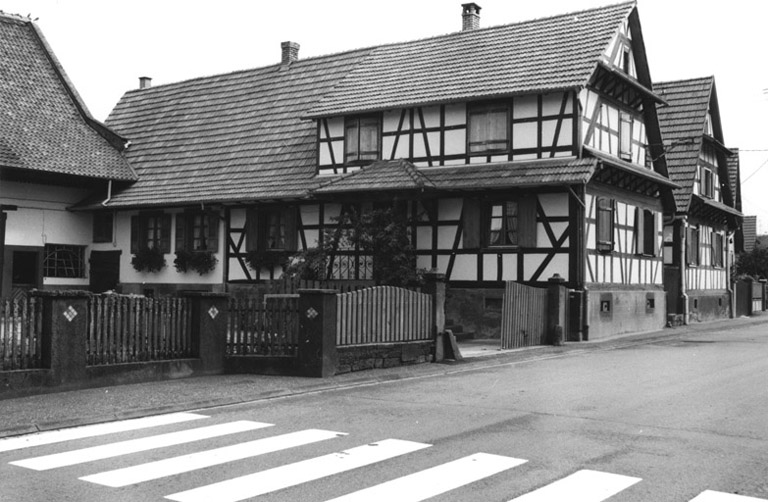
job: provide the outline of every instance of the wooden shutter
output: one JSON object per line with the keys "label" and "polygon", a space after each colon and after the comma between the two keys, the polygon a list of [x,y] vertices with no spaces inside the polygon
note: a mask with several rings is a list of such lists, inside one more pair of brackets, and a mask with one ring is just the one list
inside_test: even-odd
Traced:
{"label": "wooden shutter", "polygon": [[176,222],[175,229],[176,227],[175,244],[175,251],[181,251],[187,249],[187,239],[186,235],[187,225],[187,219],[186,214],[180,213],[176,215]]}
{"label": "wooden shutter", "polygon": [[207,222],[207,235],[206,237],[207,251],[218,252],[219,246],[219,214],[214,212],[206,214]]}
{"label": "wooden shutter", "polygon": [[635,213],[635,230],[636,248],[635,250],[636,254],[643,254],[645,250],[645,244],[644,240],[645,236],[644,215],[644,211],[641,207],[637,207]]}
{"label": "wooden shutter", "polygon": [[259,249],[259,210],[255,207],[247,209],[245,229],[246,235],[246,251],[251,251]]}
{"label": "wooden shutter", "polygon": [[137,214],[131,217],[130,225],[131,223],[130,238],[130,250],[133,255],[139,252],[140,228],[140,218]]}
{"label": "wooden shutter", "polygon": [[285,249],[288,251],[297,251],[298,242],[297,214],[298,208],[293,206],[284,209],[285,240]]}
{"label": "wooden shutter", "polygon": [[172,215],[168,214],[162,214],[160,218],[161,222],[160,235],[160,249],[162,253],[170,253],[171,247],[171,233]]}
{"label": "wooden shutter", "polygon": [[480,238],[481,228],[485,228],[481,223],[481,207],[479,202],[475,199],[465,198],[463,203],[462,214],[463,238],[463,249],[476,249],[480,247]]}
{"label": "wooden shutter", "polygon": [[537,197],[534,195],[527,195],[520,200],[518,206],[518,215],[519,245],[522,247],[536,247],[537,227]]}

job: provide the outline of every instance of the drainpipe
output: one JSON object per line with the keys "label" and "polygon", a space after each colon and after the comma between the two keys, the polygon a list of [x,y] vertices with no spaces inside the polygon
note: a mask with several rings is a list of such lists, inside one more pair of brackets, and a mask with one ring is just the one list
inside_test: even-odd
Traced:
{"label": "drainpipe", "polygon": [[731,249],[731,243],[736,231],[726,232],[727,241],[726,242],[725,259],[724,259],[726,271],[726,282],[729,301],[729,318],[735,318],[735,298],[731,280],[731,268],[732,264],[730,263]]}
{"label": "drainpipe", "polygon": [[102,202],[102,206],[106,206],[110,201],[112,196],[112,179],[108,180],[107,194],[107,198]]}
{"label": "drainpipe", "polygon": [[687,262],[686,258],[687,240],[686,222],[688,218],[682,217],[678,219],[679,225],[678,231],[680,235],[679,243],[681,243],[678,256],[680,265],[679,270],[680,270],[679,277],[680,297],[681,297],[683,312],[683,321],[684,325],[689,325],[689,300],[686,289],[686,272]]}

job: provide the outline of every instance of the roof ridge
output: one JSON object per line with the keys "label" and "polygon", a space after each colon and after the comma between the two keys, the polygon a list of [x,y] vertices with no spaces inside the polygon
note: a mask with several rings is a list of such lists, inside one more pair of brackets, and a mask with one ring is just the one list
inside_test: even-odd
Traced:
{"label": "roof ridge", "polygon": [[[324,58],[336,57],[357,52],[374,51],[382,48],[418,42],[435,40],[452,37],[470,36],[475,33],[502,29],[514,26],[520,26],[574,16],[575,15],[594,12],[611,8],[618,8],[622,6],[636,5],[637,0],[629,0],[556,15],[538,17],[526,20],[483,27],[471,30],[463,30],[424,37],[367,46],[336,52],[301,58],[290,64],[294,65]],[[212,78],[220,77],[283,66],[282,62],[272,64],[195,77],[153,86],[147,89],[133,89],[126,91],[126,94],[140,91],[145,92],[160,88]]]}

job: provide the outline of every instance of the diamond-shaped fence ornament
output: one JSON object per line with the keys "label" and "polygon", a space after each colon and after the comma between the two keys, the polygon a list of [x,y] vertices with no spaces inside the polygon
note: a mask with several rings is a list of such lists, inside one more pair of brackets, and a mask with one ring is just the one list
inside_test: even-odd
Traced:
{"label": "diamond-shaped fence ornament", "polygon": [[218,315],[219,314],[219,310],[214,306],[212,306],[208,311],[208,313],[211,318],[211,319],[215,319]]}
{"label": "diamond-shaped fence ornament", "polygon": [[78,312],[70,305],[63,313],[64,317],[70,322],[78,315]]}
{"label": "diamond-shaped fence ornament", "polygon": [[319,314],[314,308],[310,307],[306,312],[306,317],[310,319],[312,319],[316,318]]}

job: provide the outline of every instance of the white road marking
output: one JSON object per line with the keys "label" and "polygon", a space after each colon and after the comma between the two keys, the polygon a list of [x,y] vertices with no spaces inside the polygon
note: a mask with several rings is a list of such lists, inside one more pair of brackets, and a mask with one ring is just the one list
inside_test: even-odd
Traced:
{"label": "white road marking", "polygon": [[111,487],[120,487],[191,471],[257,456],[286,449],[347,435],[343,433],[323,430],[310,429],[233,445],[124,468],[82,477],[79,479]]}
{"label": "white road marking", "polygon": [[767,499],[763,499],[751,497],[708,490],[707,489],[689,502],[765,502]]}
{"label": "white road marking", "polygon": [[528,460],[482,453],[478,453],[473,455],[418,472],[337,498],[327,502],[363,502],[378,501],[419,502],[481,479],[520,465]]}
{"label": "white road marking", "polygon": [[640,478],[626,476],[589,470],[581,470],[571,475],[514,499],[509,502],[549,502],[556,501],[583,502],[600,502],[639,482]]}
{"label": "white road marking", "polygon": [[79,464],[123,455],[176,445],[272,426],[271,424],[248,421],[238,421],[234,422],[180,431],[86,448],[10,462],[10,464],[40,471]]}
{"label": "white road marking", "polygon": [[382,441],[323,456],[212,484],[164,497],[178,502],[235,502],[336,474],[416,451],[432,445],[395,439],[388,439]]}
{"label": "white road marking", "polygon": [[78,427],[31,434],[15,437],[0,439],[0,452],[3,452],[79,439],[135,430],[208,418],[208,416],[190,413],[174,413],[113,422],[96,424]]}

